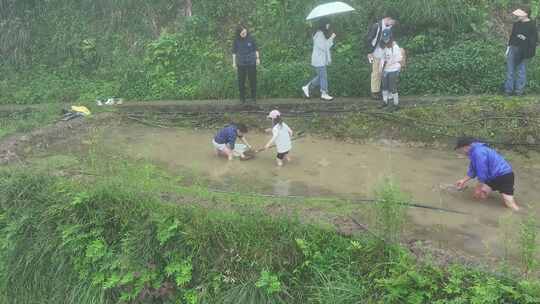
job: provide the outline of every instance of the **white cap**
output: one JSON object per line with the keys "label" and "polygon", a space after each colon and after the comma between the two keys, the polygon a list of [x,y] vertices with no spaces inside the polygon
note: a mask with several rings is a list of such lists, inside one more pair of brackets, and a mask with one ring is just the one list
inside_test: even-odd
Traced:
{"label": "white cap", "polygon": [[279,116],[281,116],[281,113],[277,110],[273,110],[268,114],[267,118],[271,118],[274,119],[278,117]]}
{"label": "white cap", "polygon": [[527,13],[523,10],[521,9],[517,9],[511,13],[514,15],[520,17],[527,17]]}

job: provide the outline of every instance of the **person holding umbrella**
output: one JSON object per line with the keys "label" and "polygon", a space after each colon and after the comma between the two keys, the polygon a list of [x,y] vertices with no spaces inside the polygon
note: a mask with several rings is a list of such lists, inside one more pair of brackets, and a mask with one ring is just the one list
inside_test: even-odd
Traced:
{"label": "person holding umbrella", "polygon": [[309,83],[302,87],[303,94],[306,98],[310,98],[310,88],[319,86],[321,94],[321,99],[325,101],[330,101],[334,98],[328,94],[328,86],[327,67],[332,61],[330,48],[334,45],[334,41],[336,34],[330,31],[330,24],[329,20],[325,18],[318,19],[318,25],[313,36],[313,49],[311,61],[311,65],[315,68],[317,74]]}
{"label": "person holding umbrella", "polygon": [[249,33],[247,28],[243,25],[239,25],[236,32],[235,39],[233,43],[232,54],[233,67],[238,70],[238,83],[240,96],[240,100],[243,104],[246,101],[245,96],[245,83],[247,77],[249,80],[251,92],[251,101],[256,103],[256,88],[257,84],[256,73],[256,66],[260,64],[260,57],[257,45],[254,39]]}

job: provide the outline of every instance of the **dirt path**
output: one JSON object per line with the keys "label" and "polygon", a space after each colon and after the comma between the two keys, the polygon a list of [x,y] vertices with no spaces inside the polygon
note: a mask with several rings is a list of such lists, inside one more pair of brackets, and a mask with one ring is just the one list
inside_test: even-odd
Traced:
{"label": "dirt path", "polygon": [[[324,102],[317,98],[308,99],[298,98],[266,98],[257,100],[257,104],[240,104],[238,100],[233,99],[199,100],[171,100],[149,101],[125,101],[123,105],[107,106],[99,107],[105,109],[116,109],[124,112],[149,110],[153,111],[183,109],[192,107],[213,109],[222,107],[245,108],[266,108],[274,106],[313,105],[358,105],[377,106],[377,101],[367,97],[337,97],[333,102]],[[477,99],[493,97],[500,98],[500,96],[482,95],[446,96],[406,96],[400,97],[400,101],[403,106],[411,106],[437,104],[449,104],[472,99]],[[7,105],[0,105],[0,114],[18,111],[29,111],[38,110],[49,104],[33,104],[25,105],[9,104]],[[527,95],[524,99],[531,100],[540,101],[540,96],[532,95]],[[81,103],[92,109],[99,109],[94,102]],[[74,104],[56,104],[54,105],[68,107]]]}

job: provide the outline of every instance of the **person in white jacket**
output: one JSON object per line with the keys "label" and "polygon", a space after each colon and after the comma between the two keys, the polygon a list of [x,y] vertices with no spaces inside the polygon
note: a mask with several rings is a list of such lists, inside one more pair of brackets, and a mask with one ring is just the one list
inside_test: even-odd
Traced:
{"label": "person in white jacket", "polygon": [[287,124],[283,121],[281,117],[281,113],[277,110],[272,110],[267,117],[272,119],[273,128],[272,129],[272,137],[265,146],[265,149],[269,149],[274,143],[277,150],[276,162],[279,167],[283,166],[283,160],[287,160],[287,162],[290,162],[290,156],[289,154],[292,148],[292,142],[291,138],[293,134],[293,132]]}
{"label": "person in white jacket", "polygon": [[327,101],[333,100],[333,97],[328,94],[328,86],[327,67],[332,61],[330,48],[334,45],[335,33],[330,33],[330,22],[326,19],[320,19],[318,29],[313,36],[313,49],[311,61],[311,65],[316,69],[317,76],[311,80],[308,84],[302,87],[303,94],[306,98],[310,98],[310,88],[318,86],[320,87],[321,95],[321,99]]}
{"label": "person in white jacket", "polygon": [[382,56],[380,69],[383,75],[382,80],[382,91],[383,103],[380,107],[385,107],[389,105],[389,100],[393,99],[393,104],[397,109],[399,106],[399,96],[398,92],[399,76],[401,68],[402,55],[401,50],[397,43],[393,40],[392,33],[389,29],[383,31],[381,40],[382,44]]}

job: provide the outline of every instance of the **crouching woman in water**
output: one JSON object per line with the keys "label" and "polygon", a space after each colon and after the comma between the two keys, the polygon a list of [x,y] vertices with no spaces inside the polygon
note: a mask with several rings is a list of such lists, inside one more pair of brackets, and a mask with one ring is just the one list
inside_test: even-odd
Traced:
{"label": "crouching woman in water", "polygon": [[[230,124],[221,129],[214,138],[212,142],[215,150],[216,156],[224,156],[228,158],[228,160],[232,160],[234,156],[234,151],[236,140],[239,137],[246,146],[251,149],[251,147],[247,141],[245,135],[248,131],[248,128],[243,124]],[[243,156],[241,153],[240,155],[241,159]]]}
{"label": "crouching woman in water", "polygon": [[494,150],[490,148],[484,143],[482,143],[475,139],[470,137],[463,137],[458,139],[457,144],[455,149],[460,153],[466,155],[470,160],[467,176],[456,182],[457,189],[463,189],[466,183],[472,179],[477,178],[479,182],[476,187],[474,193],[474,198],[485,200],[492,191],[497,191],[501,193],[504,202],[506,206],[516,211],[520,209],[516,203],[514,197],[514,174],[511,165],[499,154]]}

